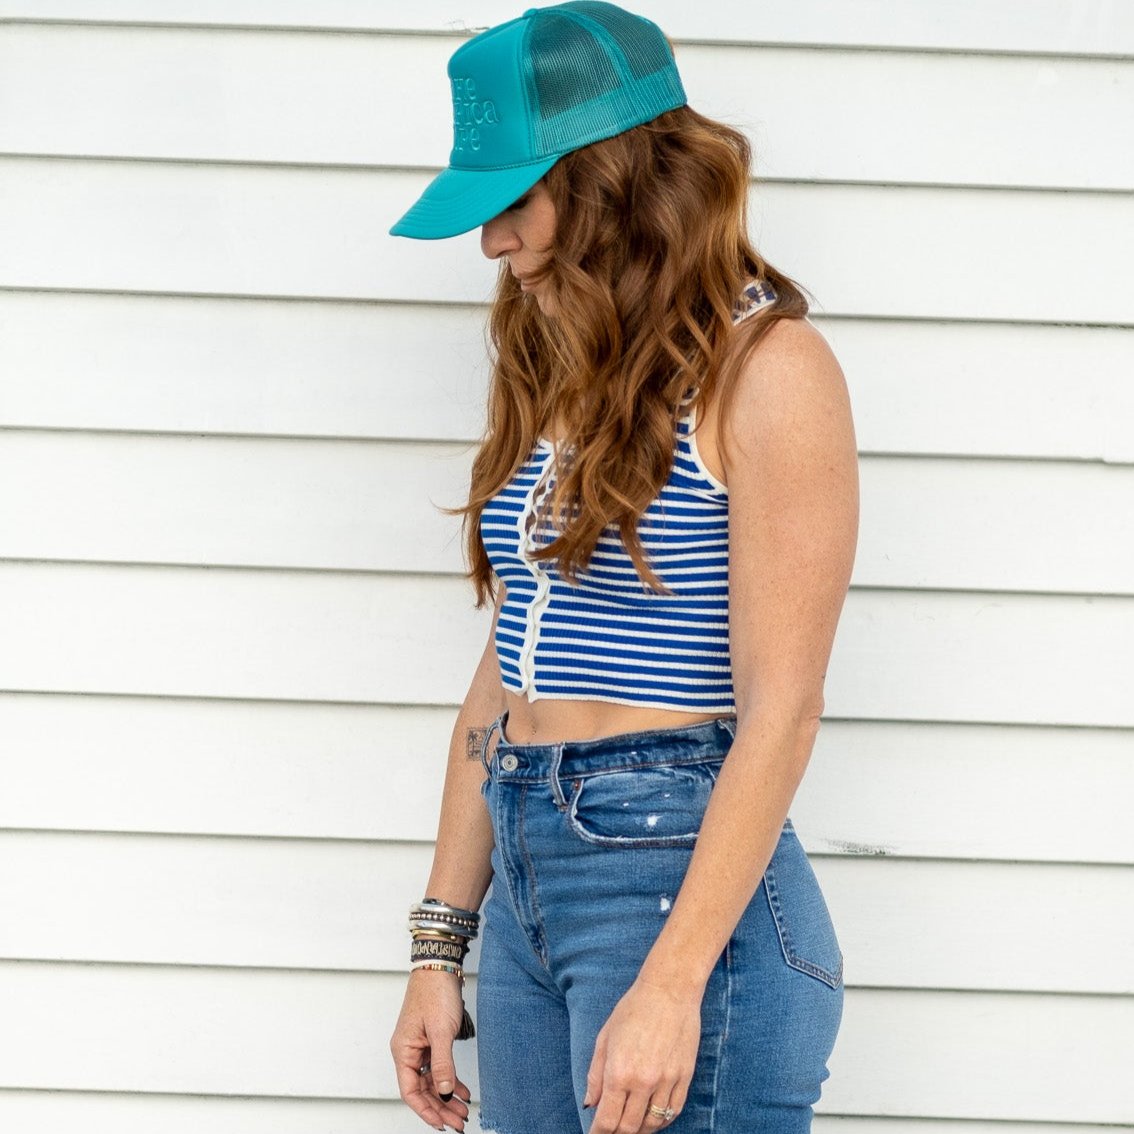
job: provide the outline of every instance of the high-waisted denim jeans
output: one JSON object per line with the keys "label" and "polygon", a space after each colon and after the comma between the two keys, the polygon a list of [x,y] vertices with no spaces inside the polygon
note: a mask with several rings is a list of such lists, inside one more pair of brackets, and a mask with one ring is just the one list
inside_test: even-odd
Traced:
{"label": "high-waisted denim jeans", "polygon": [[[597,1033],[632,982],[665,921],[687,869],[709,795],[736,733],[736,718],[553,744],[513,744],[505,738],[507,711],[492,724],[500,736],[491,758],[486,738],[484,795],[494,826],[493,881],[484,911],[476,1002],[482,1128],[505,1134],[567,1134],[589,1130],[594,1112],[581,1107]],[[789,818],[761,883],[710,976],[702,1001],[702,1040],[686,1107],[666,1129],[675,1134],[695,1132],[797,1134],[808,1131],[843,1011],[842,955],[822,893]]]}

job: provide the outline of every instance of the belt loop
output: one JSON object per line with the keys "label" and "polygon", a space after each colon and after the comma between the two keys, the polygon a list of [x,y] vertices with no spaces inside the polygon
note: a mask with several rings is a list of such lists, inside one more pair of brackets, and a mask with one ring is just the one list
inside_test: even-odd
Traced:
{"label": "belt loop", "polygon": [[499,729],[501,738],[504,736],[503,728],[504,720],[507,715],[507,708],[487,727],[483,741],[480,756],[481,762],[487,776],[491,777],[491,771],[487,755],[488,745],[493,731]]}
{"label": "belt loop", "polygon": [[716,718],[718,726],[725,730],[734,741],[737,729],[737,718],[734,716]]}
{"label": "belt loop", "polygon": [[549,774],[551,791],[557,807],[561,810],[565,810],[568,805],[559,780],[559,775],[565,744],[561,743],[554,746],[554,754],[552,758]]}

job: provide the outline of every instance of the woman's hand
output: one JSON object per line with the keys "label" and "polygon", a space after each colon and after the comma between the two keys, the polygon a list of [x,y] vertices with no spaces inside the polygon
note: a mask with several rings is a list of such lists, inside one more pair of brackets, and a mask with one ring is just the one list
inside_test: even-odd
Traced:
{"label": "woman's hand", "polygon": [[447,1125],[462,1132],[469,1113],[467,1104],[472,1092],[457,1076],[453,1060],[452,1045],[461,1025],[464,1008],[459,981],[455,975],[443,971],[419,970],[411,973],[402,1008],[390,1045],[395,1064],[401,1097],[422,1119],[438,1130]]}
{"label": "woman's hand", "polygon": [[683,1108],[694,1070],[700,1039],[702,990],[674,989],[639,977],[616,1006],[598,1034],[587,1080],[585,1106],[598,1105],[590,1134],[648,1134],[672,1122],[648,1110],[651,1105],[661,1110],[672,1108],[675,1117]]}

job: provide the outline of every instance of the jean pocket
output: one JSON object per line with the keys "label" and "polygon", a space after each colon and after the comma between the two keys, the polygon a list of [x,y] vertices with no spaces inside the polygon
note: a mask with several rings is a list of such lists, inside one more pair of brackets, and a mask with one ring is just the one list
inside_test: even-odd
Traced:
{"label": "jean pocket", "polygon": [[624,771],[597,773],[574,780],[567,816],[570,827],[579,838],[593,844],[616,847],[670,847],[691,846],[696,842],[707,803],[723,761],[722,757],[687,765],[661,765]]}
{"label": "jean pocket", "polygon": [[777,929],[784,958],[788,965],[819,980],[835,989],[843,984],[843,957],[827,905],[812,867],[793,828],[784,829],[764,877],[764,889]]}

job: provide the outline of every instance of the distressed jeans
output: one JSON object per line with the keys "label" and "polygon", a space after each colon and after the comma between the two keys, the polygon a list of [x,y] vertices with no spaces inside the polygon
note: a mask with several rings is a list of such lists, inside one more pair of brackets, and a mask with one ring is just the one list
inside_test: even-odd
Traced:
{"label": "distressed jeans", "polygon": [[[597,1033],[635,977],[664,923],[685,875],[708,799],[736,732],[736,717],[557,744],[513,744],[506,739],[507,711],[492,724],[500,738],[490,758],[487,737],[482,755],[488,775],[482,786],[495,833],[492,886],[485,904],[476,1000],[482,1128],[504,1134],[578,1134],[589,1130],[594,1112],[581,1107]],[[666,1129],[674,1134],[695,1132],[797,1134],[808,1131],[843,1012],[842,953],[815,875],[788,818],[766,872],[709,978],[702,1005],[702,1031],[695,1071],[685,1108]]]}

